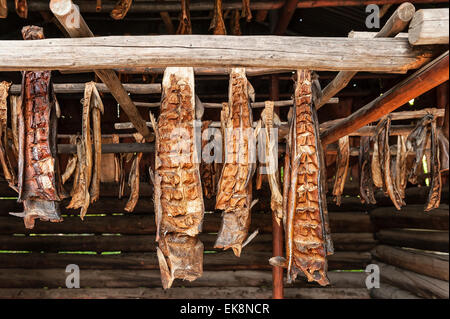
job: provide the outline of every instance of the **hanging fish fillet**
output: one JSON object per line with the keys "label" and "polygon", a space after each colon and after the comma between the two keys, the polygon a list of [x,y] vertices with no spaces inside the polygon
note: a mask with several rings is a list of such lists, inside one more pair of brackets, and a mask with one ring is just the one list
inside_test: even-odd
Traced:
{"label": "hanging fish fillet", "polygon": [[152,177],[154,184],[154,196],[158,246],[157,254],[161,272],[161,276],[164,289],[170,288],[175,278],[192,281],[201,276],[203,271],[203,245],[197,236],[202,227],[204,208],[201,182],[198,159],[197,155],[199,151],[196,144],[195,117],[195,111],[194,77],[193,68],[187,67],[170,67],[165,70],[162,85],[163,89],[160,115],[157,125],[153,116],[150,116],[154,128],[156,139],[156,146],[155,171]]}
{"label": "hanging fish fillet", "polygon": [[28,13],[28,11],[27,0],[15,0],[15,4],[16,12],[20,18],[27,19]]}
{"label": "hanging fish fillet", "polygon": [[[138,153],[133,156],[133,160],[129,176],[129,180],[128,183],[131,189],[130,196],[128,201],[124,210],[128,212],[132,212],[137,204],[139,197],[140,175],[140,170],[139,172],[140,165],[140,161],[144,153]],[[135,132],[134,139],[139,143],[143,143],[146,141],[141,134]]]}
{"label": "hanging fish fillet", "polygon": [[8,13],[7,0],[0,0],[0,18],[7,18]]}
{"label": "hanging fish fillet", "polygon": [[215,0],[213,18],[210,25],[209,30],[213,29],[213,34],[216,35],[225,35],[227,34],[225,25],[222,12],[222,0]]}
{"label": "hanging fish fillet", "polygon": [[[62,221],[59,211],[59,201],[66,196],[62,191],[61,179],[58,168],[58,162],[56,149],[57,113],[50,71],[41,71],[35,72],[27,71],[23,73],[21,98],[22,104],[18,109],[18,128],[19,146],[18,169],[18,201],[24,203],[24,213],[14,214],[23,217],[26,228],[33,228],[35,219],[57,222]],[[44,39],[43,28],[32,26],[22,28],[22,35],[25,40]]]}
{"label": "hanging fish fillet", "polygon": [[[91,195],[89,192],[91,185],[93,174],[93,147],[95,154],[95,161],[101,159],[101,132],[99,132],[100,126],[100,118],[98,113],[94,122],[94,141],[91,135],[90,118],[91,108],[95,113],[103,110],[103,106],[94,82],[87,82],[85,88],[83,101],[82,122],[82,134],[81,138],[77,138],[77,161],[78,163],[76,171],[78,175],[74,183],[72,193],[72,198],[67,208],[74,209],[81,208],[80,213],[81,218],[83,220],[91,201]],[[100,181],[100,162],[95,168],[96,183]],[[91,194],[98,197],[98,185],[93,187],[94,193]]]}
{"label": "hanging fish fillet", "polygon": [[405,197],[405,191],[407,183],[407,164],[406,159],[407,155],[406,142],[406,137],[402,135],[398,135],[397,140],[397,150],[395,164],[395,172],[394,177],[396,186],[401,198],[404,199]]}
{"label": "hanging fish fillet", "polygon": [[[377,149],[378,157],[378,161],[379,165],[378,169],[381,173],[382,181],[382,186],[384,193],[388,195],[397,209],[400,210],[405,204],[398,189],[392,174],[391,167],[391,160],[389,142],[391,120],[390,116],[387,116],[378,123],[375,132],[374,139],[377,146],[374,149],[374,153]],[[374,163],[372,163],[373,168]]]}
{"label": "hanging fish fillet", "polygon": [[250,22],[252,18],[252,15],[250,7],[250,0],[242,0],[242,17],[246,17],[247,22]]}
{"label": "hanging fish fillet", "polygon": [[240,22],[241,15],[238,9],[237,9],[233,11],[230,23],[231,31],[232,29],[232,34],[237,36],[241,35]]}
{"label": "hanging fish fillet", "polygon": [[415,160],[412,168],[409,174],[408,178],[411,183],[416,184],[419,170],[422,168],[422,160],[427,146],[429,143],[431,150],[430,172],[431,180],[431,185],[427,202],[425,208],[425,212],[433,209],[439,207],[440,201],[442,184],[441,175],[440,148],[445,152],[445,144],[448,151],[448,141],[444,142],[444,147],[440,147],[442,137],[439,137],[439,133],[436,127],[436,119],[433,114],[429,113],[422,118],[416,125],[412,132],[407,136],[406,145],[407,150],[415,152]]}
{"label": "hanging fish fillet", "polygon": [[271,190],[271,208],[275,215],[276,219],[279,225],[283,217],[283,199],[279,179],[280,179],[278,169],[278,135],[276,130],[280,126],[281,122],[278,116],[274,111],[274,105],[273,101],[265,101],[265,107],[261,114],[261,119],[264,124],[264,130],[262,131],[266,139],[265,146],[265,158],[267,174],[270,188]]}
{"label": "hanging fish fillet", "polygon": [[[62,183],[65,184],[68,179],[72,176],[76,169],[77,165],[77,154],[73,154],[69,159],[64,172],[62,175]],[[69,144],[76,145],[76,142],[77,136],[74,135],[70,137],[70,139]]]}
{"label": "hanging fish fillet", "polygon": [[216,208],[223,211],[222,222],[214,248],[233,249],[234,255],[239,256],[247,238],[251,218],[250,213],[252,203],[252,178],[256,168],[255,160],[251,156],[252,147],[251,143],[254,137],[252,126],[252,114],[249,101],[247,80],[244,68],[233,68],[230,72],[228,114],[224,115],[226,119],[224,140],[225,146],[225,160],[218,186],[218,191],[216,199]]}
{"label": "hanging fish fillet", "polygon": [[10,98],[11,120],[11,128],[13,139],[13,147],[16,158],[18,158],[19,141],[18,138],[18,108],[21,107],[21,101],[20,96],[15,95],[11,95]]}
{"label": "hanging fish fillet", "polygon": [[[211,199],[216,193],[216,180],[215,163],[206,163],[203,159],[200,165],[200,170],[204,197],[207,199]],[[205,150],[207,145],[210,141],[203,138],[206,132],[205,132],[208,128],[212,121],[203,121],[202,124],[202,150]]]}
{"label": "hanging fish fillet", "polygon": [[439,127],[438,131],[437,136],[439,143],[440,164],[440,168],[441,172],[444,172],[449,170],[449,142],[447,138]]}
{"label": "hanging fish fillet", "polygon": [[[111,12],[110,16],[114,19],[117,20],[122,20],[126,15],[130,8],[132,4],[133,0],[119,0]],[[97,9],[98,7],[98,1],[97,3]],[[100,6],[101,8],[101,4],[100,2]]]}
{"label": "hanging fish fillet", "polygon": [[372,177],[371,159],[370,152],[370,137],[361,136],[360,143],[359,158],[360,182],[359,180],[360,190],[361,202],[369,204],[377,204],[374,196],[374,185]]}
{"label": "hanging fish fillet", "polygon": [[178,28],[176,32],[176,34],[192,34],[192,28],[191,24],[189,7],[190,3],[190,0],[181,0],[181,7],[182,11],[181,13],[180,20]]}
{"label": "hanging fish fillet", "polygon": [[341,203],[341,196],[343,192],[345,184],[347,177],[348,168],[349,164],[350,148],[349,143],[349,136],[344,136],[338,140],[338,153],[336,162],[337,164],[337,168],[336,173],[335,182],[332,194],[336,197],[334,199],[339,207]]}
{"label": "hanging fish fillet", "polygon": [[98,200],[100,196],[101,169],[102,167],[102,153],[101,120],[101,116],[104,112],[104,107],[101,98],[93,81],[93,85],[89,88],[92,92],[93,96],[90,98],[92,99],[91,103],[92,123],[93,141],[94,159],[91,185],[90,186],[90,199],[92,203]]}
{"label": "hanging fish fillet", "polygon": [[17,179],[13,168],[11,164],[10,158],[11,154],[9,144],[8,146],[7,129],[8,111],[7,107],[8,93],[11,83],[4,81],[0,82],[0,161],[5,179],[8,183],[11,188],[17,191]]}
{"label": "hanging fish fillet", "polygon": [[333,245],[331,240],[324,187],[326,180],[322,147],[319,138],[319,131],[316,110],[312,103],[311,86],[311,72],[306,70],[298,70],[295,88],[294,104],[290,117],[290,128],[287,155],[285,162],[284,194],[286,211],[284,220],[286,249],[286,259],[275,257],[281,263],[284,259],[284,264],[287,268],[287,282],[292,282],[297,276],[302,271],[306,276],[308,281],[316,281],[321,285],[328,285],[329,281],[327,277],[327,255],[333,254]]}

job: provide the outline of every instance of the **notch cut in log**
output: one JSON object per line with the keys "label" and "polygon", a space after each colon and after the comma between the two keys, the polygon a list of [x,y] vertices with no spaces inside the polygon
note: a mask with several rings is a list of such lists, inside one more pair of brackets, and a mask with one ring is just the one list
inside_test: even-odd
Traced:
{"label": "notch cut in log", "polygon": [[[383,27],[373,38],[393,37],[406,28],[409,22],[413,18],[415,11],[415,6],[408,2],[405,2],[398,7]],[[330,98],[334,96],[347,85],[357,72],[349,71],[346,72],[342,71],[322,90],[322,96],[316,106],[317,110],[324,105]]]}
{"label": "notch cut in log", "polygon": [[428,64],[417,71],[406,79],[396,85],[379,97],[364,106],[346,118],[340,121],[322,133],[321,136],[322,144],[326,145],[336,141],[340,138],[370,123],[378,120],[383,116],[395,110],[410,100],[419,96],[449,79],[449,51],[447,51]]}
{"label": "notch cut in log", "polygon": [[[120,106],[124,111],[139,133],[148,141],[152,141],[154,138],[137,109],[133,102],[114,71],[105,69],[97,69],[93,70],[96,74],[108,88]],[[50,5],[50,9],[61,24],[72,38],[87,37],[94,37],[92,32],[81,15],[77,6],[73,4],[71,0],[51,0]],[[55,58],[55,54],[50,57]]]}
{"label": "notch cut in log", "polygon": [[[416,69],[428,62],[444,49],[439,46],[417,46],[411,47],[407,39],[399,38],[357,39],[333,37],[251,36],[198,35],[160,35],[156,36],[118,36],[89,38],[51,39],[32,41],[0,40],[0,71],[38,70],[43,68],[51,70],[78,70],[93,69],[97,70],[130,67],[147,67],[151,64],[155,67],[185,66],[190,67],[234,67],[238,66],[280,69],[293,69],[301,67],[307,69],[319,71],[363,71],[393,73],[404,73],[411,69]],[[18,56],[15,52],[22,52]]]}
{"label": "notch cut in log", "polygon": [[412,20],[409,26],[408,35],[409,42],[413,45],[445,44],[449,44],[449,8],[443,8],[437,9],[422,9],[417,11]]}

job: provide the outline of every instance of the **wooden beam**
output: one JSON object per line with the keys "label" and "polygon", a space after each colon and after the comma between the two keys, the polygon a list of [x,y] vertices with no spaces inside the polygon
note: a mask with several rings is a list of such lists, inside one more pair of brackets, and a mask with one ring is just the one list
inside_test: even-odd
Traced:
{"label": "wooden beam", "polygon": [[[109,89],[111,93],[115,98],[130,120],[134,124],[136,129],[147,141],[151,141],[153,137],[140,114],[114,71],[100,68],[92,68],[96,74]],[[85,22],[79,11],[77,6],[74,5],[71,0],[50,0],[50,9],[61,24],[72,38],[85,37],[93,37],[94,35]],[[55,59],[55,54],[50,57]]]}
{"label": "wooden beam", "polygon": [[393,111],[410,100],[419,96],[449,79],[449,50],[430,63],[423,67],[376,99],[361,108],[349,116],[325,131],[321,135],[321,140],[324,145],[332,143],[356,130],[370,123],[378,120],[383,116]]}
{"label": "wooden beam", "polygon": [[372,222],[377,229],[408,228],[439,230],[449,230],[449,209],[448,205],[441,204],[441,207],[438,208],[429,213],[425,213],[424,210],[423,205],[413,205],[409,204],[403,208],[401,214],[393,207],[389,208],[385,207],[380,208],[376,208],[370,211],[370,214]]}
{"label": "wooden beam", "polygon": [[[176,287],[166,290],[159,288],[90,288],[68,289],[52,289],[12,288],[0,289],[0,298],[3,299],[188,299],[194,297],[201,299],[270,299],[272,288],[254,287],[210,287],[206,289],[203,287],[181,288]],[[285,297],[289,299],[370,299],[369,290],[365,288],[299,288],[286,288],[286,292]]]}
{"label": "wooden beam", "polygon": [[[146,67],[150,65],[157,67],[180,66],[213,67],[256,67],[276,69],[290,69],[301,68],[322,71],[367,71],[392,73],[403,72],[420,67],[442,51],[441,47],[416,46],[412,48],[407,39],[399,38],[359,39],[331,37],[327,38],[311,37],[263,36],[180,35],[163,35],[159,36],[123,36],[63,39],[48,39],[32,41],[20,41],[8,40],[0,41],[0,71],[40,70],[38,69],[62,70],[109,69],[127,67]],[[101,73],[97,71],[106,80],[110,80]],[[18,56],[15,52],[22,52]]]}
{"label": "wooden beam", "polygon": [[[352,6],[363,6],[371,4],[381,5],[390,4],[400,4],[406,2],[403,0],[303,0],[298,2],[297,7],[300,8],[315,8],[319,7]],[[444,3],[448,0],[411,0],[408,2],[415,3]]]}
{"label": "wooden beam", "polygon": [[393,286],[386,283],[383,283],[381,287],[379,288],[374,288],[370,290],[370,292],[371,298],[376,299],[422,299],[422,298],[405,290]]}
{"label": "wooden beam", "polygon": [[[154,143],[117,143],[115,144],[102,144],[102,154],[115,153],[136,153],[134,152],[143,153],[150,153],[154,152],[155,148]],[[74,154],[77,152],[76,145],[72,144],[57,144],[57,150],[58,154]],[[151,134],[152,138],[153,136],[152,132]]]}
{"label": "wooden beam", "polygon": [[445,252],[449,252],[449,231],[420,230],[400,229],[383,229],[376,233],[376,238],[382,243],[403,247],[415,248],[419,249]]}
{"label": "wooden beam", "polygon": [[[388,20],[381,30],[373,37],[376,38],[393,37],[406,28],[409,22],[413,18],[415,11],[415,7],[411,3],[407,2],[400,5]],[[347,85],[350,81],[356,74],[356,72],[350,71],[345,72],[341,71],[322,91],[322,96],[319,102],[316,106],[317,110],[324,105],[330,98],[334,96]]]}
{"label": "wooden beam", "polygon": [[409,26],[408,34],[409,42],[413,45],[445,44],[449,44],[449,8],[443,8],[439,9],[422,9],[417,11]]}
{"label": "wooden beam", "polygon": [[405,249],[383,245],[378,245],[371,252],[373,256],[385,263],[435,278],[448,281],[449,279],[449,256],[445,255],[429,253],[417,250]]}
{"label": "wooden beam", "polygon": [[281,12],[279,16],[277,24],[274,31],[274,34],[278,35],[282,35],[285,33],[294,13],[297,7],[299,0],[287,0],[285,2]]}
{"label": "wooden beam", "polygon": [[[122,85],[128,93],[135,94],[140,94],[144,95],[149,94],[156,94],[161,93],[161,84],[157,83],[145,84],[140,84],[126,83]],[[52,85],[56,94],[66,94],[83,93],[85,88],[85,83],[56,83]],[[21,84],[12,84],[9,90],[10,94],[21,94]],[[110,89],[103,83],[96,83],[96,86],[99,92],[106,93],[111,93]]]}
{"label": "wooden beam", "polygon": [[377,265],[379,266],[381,278],[381,286],[386,282],[394,286],[411,292],[425,298],[449,298],[449,286],[448,281],[444,281],[427,276],[419,274],[393,266],[378,262]]}

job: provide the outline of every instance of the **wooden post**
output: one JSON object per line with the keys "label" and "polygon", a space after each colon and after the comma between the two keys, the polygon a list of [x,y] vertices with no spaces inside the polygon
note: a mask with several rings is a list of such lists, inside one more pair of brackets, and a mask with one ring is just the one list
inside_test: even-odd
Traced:
{"label": "wooden post", "polygon": [[449,79],[449,50],[430,63],[420,69],[403,81],[396,85],[388,91],[363,107],[348,117],[339,122],[321,134],[321,139],[323,146],[336,141],[340,138],[351,133],[393,111],[410,100],[428,91]]}
{"label": "wooden post", "polygon": [[[393,37],[406,28],[410,20],[414,17],[415,9],[414,5],[408,2],[406,2],[399,6],[386,23],[383,27],[374,37],[377,38],[389,37]],[[326,102],[341,90],[346,87],[350,80],[355,76],[357,72],[349,71],[342,71],[322,90],[322,96],[316,108],[318,109],[323,106]]]}
{"label": "wooden post", "polygon": [[[125,112],[136,129],[146,140],[151,141],[153,137],[136,107],[133,103],[127,92],[124,88],[116,74],[113,70],[93,70],[96,74],[108,87],[111,93]],[[95,37],[89,28],[81,15],[77,6],[73,4],[72,0],[51,0],[50,5],[50,9],[58,20],[66,30],[71,37],[75,38],[82,37]]]}
{"label": "wooden post", "polygon": [[[283,227],[282,223],[278,224],[276,220],[275,212],[272,211],[272,240],[273,256],[283,256],[283,241],[284,237],[283,232]],[[274,266],[272,269],[272,274],[273,290],[272,295],[273,299],[284,299],[283,274],[283,268]],[[271,100],[278,100],[279,96],[279,81],[277,76],[273,75],[272,74],[271,78],[270,92],[270,96]],[[275,112],[279,114],[279,109],[276,109]]]}

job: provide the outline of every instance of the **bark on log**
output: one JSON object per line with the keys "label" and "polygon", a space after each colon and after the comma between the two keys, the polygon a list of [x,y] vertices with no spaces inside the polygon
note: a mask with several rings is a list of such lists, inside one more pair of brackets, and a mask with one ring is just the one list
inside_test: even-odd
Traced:
{"label": "bark on log", "polygon": [[[271,36],[257,36],[187,35],[163,35],[159,36],[124,36],[62,39],[50,39],[35,41],[21,41],[7,40],[1,41],[0,51],[1,71],[12,71],[45,69],[70,70],[95,69],[100,78],[108,85],[117,99],[118,85],[114,86],[111,83],[120,84],[113,70],[103,70],[124,67],[144,67],[151,65],[158,67],[178,66],[229,67],[243,66],[248,67],[261,67],[277,69],[293,69],[300,68],[321,71],[366,71],[392,73],[401,73],[422,66],[443,50],[439,47],[416,46],[412,48],[406,38],[393,38],[367,39]],[[117,101],[123,106],[123,100]],[[22,52],[18,56],[15,52]],[[121,91],[126,92],[122,86]]]}
{"label": "bark on log", "polygon": [[380,243],[404,247],[414,248],[435,251],[449,252],[449,231],[416,230],[399,229],[394,229],[390,230],[382,230],[375,234]]}
{"label": "bark on log", "polygon": [[380,269],[381,280],[380,285],[381,286],[385,283],[387,283],[400,288],[411,292],[421,297],[428,298],[449,298],[449,286],[448,282],[423,275],[382,263],[378,262],[377,264]]}
{"label": "bark on log", "polygon": [[445,230],[449,230],[449,206],[441,203],[441,206],[429,213],[425,212],[423,205],[406,205],[400,212],[393,208],[377,208],[370,211],[370,216],[373,223],[377,229],[396,228],[411,228],[422,229]]}
{"label": "bark on log", "polygon": [[410,100],[424,93],[449,79],[449,55],[448,51],[404,80],[379,97],[358,110],[321,134],[322,143],[325,145],[336,141],[341,137],[346,135],[370,123],[379,119],[384,115],[390,113]]}
{"label": "bark on log", "polygon": [[378,299],[423,299],[416,295],[409,292],[396,287],[390,285],[384,282],[380,288],[375,288],[370,290],[370,292],[371,298]]}
{"label": "bark on log", "polygon": [[387,264],[395,266],[435,278],[448,281],[449,279],[449,256],[447,255],[428,253],[421,251],[388,246],[382,245],[378,245],[372,251],[372,255],[379,260],[380,260]]}
{"label": "bark on log", "polygon": [[[105,288],[56,289],[34,289],[30,288],[20,289],[12,288],[0,289],[0,299],[190,299],[193,297],[200,299],[270,299],[272,295],[272,288],[246,287],[211,287],[207,289],[199,287],[192,288],[172,288],[168,290],[163,290],[159,288],[119,288],[115,289]],[[366,288],[351,288],[286,288],[284,297],[288,299],[294,298],[315,299],[370,299],[369,292]]]}
{"label": "bark on log", "polygon": [[445,44],[449,44],[449,8],[437,8],[435,9],[421,9],[416,12],[409,26],[408,35],[409,42],[413,45]]}

